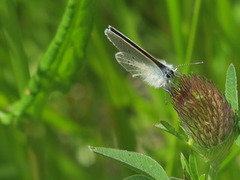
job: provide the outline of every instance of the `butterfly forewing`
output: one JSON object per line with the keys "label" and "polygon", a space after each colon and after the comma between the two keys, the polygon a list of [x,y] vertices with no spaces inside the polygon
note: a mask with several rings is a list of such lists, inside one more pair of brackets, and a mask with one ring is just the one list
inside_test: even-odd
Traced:
{"label": "butterfly forewing", "polygon": [[105,34],[106,34],[108,38],[120,52],[125,52],[129,54],[136,56],[134,57],[139,57],[139,60],[144,62],[147,63],[153,63],[156,67],[157,65],[152,61],[158,61],[160,65],[164,67],[165,66],[161,63],[155,58],[132,41],[121,33],[112,27],[110,26],[105,30]]}

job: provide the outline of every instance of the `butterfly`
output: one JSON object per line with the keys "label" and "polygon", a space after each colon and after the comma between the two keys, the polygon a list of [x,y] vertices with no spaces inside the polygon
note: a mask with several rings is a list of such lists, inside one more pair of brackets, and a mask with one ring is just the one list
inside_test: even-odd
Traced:
{"label": "butterfly", "polygon": [[[120,52],[116,53],[115,57],[119,64],[123,66],[128,72],[132,74],[133,77],[139,77],[148,84],[156,88],[161,88],[167,91],[170,89],[174,79],[176,76],[176,72],[179,66],[174,68],[173,65],[168,64],[163,60],[159,60],[143,49],[123,34],[110,25],[104,32],[107,37]],[[197,63],[188,63],[191,64],[199,64],[204,62],[199,62]],[[187,64],[182,64],[185,65]]]}

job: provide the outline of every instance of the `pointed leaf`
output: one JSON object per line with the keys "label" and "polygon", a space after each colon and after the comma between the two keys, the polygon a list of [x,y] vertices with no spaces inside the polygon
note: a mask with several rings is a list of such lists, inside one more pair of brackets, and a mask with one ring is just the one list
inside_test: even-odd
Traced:
{"label": "pointed leaf", "polygon": [[90,150],[96,153],[104,156],[114,160],[120,163],[137,172],[140,173],[157,180],[167,180],[168,178],[167,174],[161,166],[160,164],[159,164],[153,159],[145,155],[139,153],[122,150],[108,148],[96,147],[89,147]]}
{"label": "pointed leaf", "polygon": [[187,139],[184,133],[185,132],[177,132],[173,126],[167,122],[165,121],[160,121],[160,123],[154,125],[157,127],[164,131],[165,131],[175,136],[181,140],[186,141],[187,141]]}
{"label": "pointed leaf", "polygon": [[188,175],[189,173],[189,168],[187,160],[183,154],[181,152],[180,158],[181,164],[184,171],[187,171]]}
{"label": "pointed leaf", "polygon": [[183,171],[185,176],[187,176],[187,178],[190,178],[191,177],[190,173],[190,169],[188,163],[188,162],[184,155],[181,153],[180,158],[181,163]]}
{"label": "pointed leaf", "polygon": [[180,158],[183,169],[185,173],[185,175],[190,176],[188,177],[192,180],[198,180],[198,174],[196,161],[195,156],[191,154],[189,157],[189,161],[185,158],[183,154],[181,152],[181,156]]}
{"label": "pointed leaf", "polygon": [[225,94],[226,98],[230,103],[232,107],[234,110],[238,110],[238,99],[237,82],[237,78],[235,68],[233,64],[230,64],[228,68],[227,73],[225,87]]}
{"label": "pointed leaf", "polygon": [[197,180],[199,176],[198,173],[198,169],[196,159],[194,154],[191,154],[189,157],[189,165],[190,175],[196,179]]}

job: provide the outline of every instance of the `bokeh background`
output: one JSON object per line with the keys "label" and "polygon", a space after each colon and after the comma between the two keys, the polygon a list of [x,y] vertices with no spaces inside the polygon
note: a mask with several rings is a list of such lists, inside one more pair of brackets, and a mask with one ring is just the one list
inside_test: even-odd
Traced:
{"label": "bokeh background", "polygon": [[[89,151],[88,146],[96,146],[116,148],[140,152],[150,156],[158,161],[167,172],[169,176],[182,177],[182,171],[179,157],[181,152],[187,157],[190,151],[184,144],[171,135],[153,126],[161,120],[167,121],[178,128],[178,118],[171,104],[168,94],[161,89],[155,89],[146,85],[140,80],[132,77],[116,62],[114,55],[118,50],[109,42],[104,34],[104,29],[111,25],[123,33],[156,57],[165,60],[170,64],[176,65],[186,63],[204,61],[205,64],[179,67],[180,71],[187,74],[194,72],[211,80],[224,92],[226,70],[230,63],[234,64],[239,75],[240,43],[240,1],[236,0],[207,1],[199,0],[187,0],[183,1],[173,0],[107,0],[95,1],[89,0],[92,7],[92,18],[86,19],[86,24],[91,23],[90,35],[84,53],[84,57],[78,65],[78,69],[71,80],[63,87],[53,83],[54,87],[42,92],[24,113],[8,125],[0,124],[0,179],[12,180],[17,179],[116,179],[121,179],[135,173],[120,165],[105,158],[95,155]],[[66,0],[53,1],[1,0],[0,5],[0,107],[2,112],[8,112],[10,105],[20,99],[18,70],[25,72],[31,77],[36,74],[39,64],[55,34],[65,10],[67,4]],[[240,165],[239,148],[234,146],[231,154],[222,167],[218,179],[238,179]],[[204,161],[199,157],[200,173],[204,173],[206,169]],[[16,47],[22,49],[22,55],[13,56]],[[18,61],[20,56],[26,61]],[[14,41],[9,41],[9,37],[13,37]]]}

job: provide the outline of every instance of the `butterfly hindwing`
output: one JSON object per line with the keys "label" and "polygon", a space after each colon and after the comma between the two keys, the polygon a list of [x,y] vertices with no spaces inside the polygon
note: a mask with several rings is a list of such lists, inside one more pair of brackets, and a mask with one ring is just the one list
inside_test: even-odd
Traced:
{"label": "butterfly hindwing", "polygon": [[[133,77],[139,77],[150,85],[155,87],[159,87],[163,86],[165,81],[163,78],[164,77],[162,72],[155,64],[148,60],[144,60],[139,58],[142,56],[138,57],[137,57],[131,54],[122,52],[118,52],[115,56],[117,60],[128,72],[132,74]],[[144,58],[146,57],[141,57]]]}

